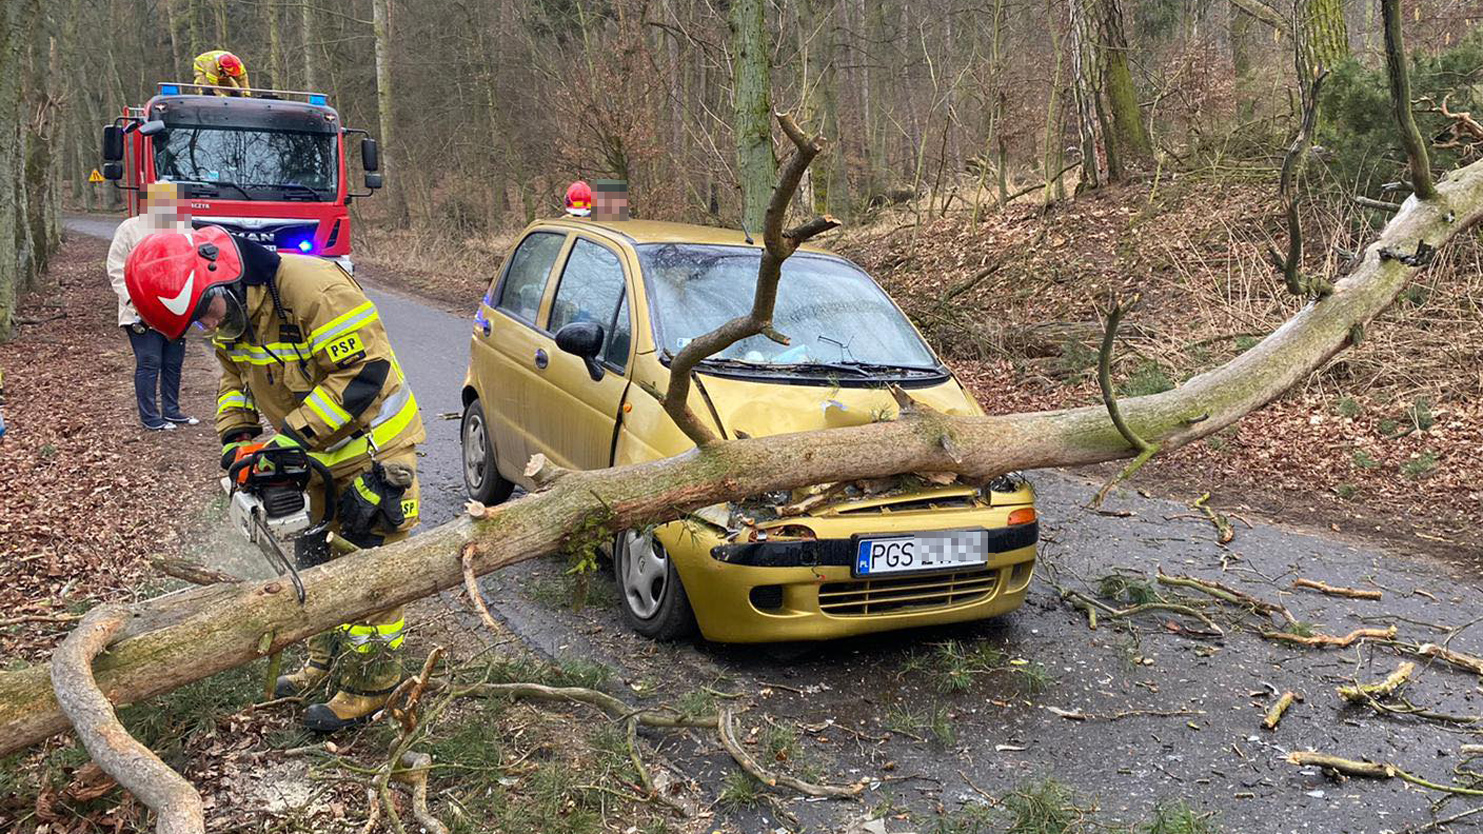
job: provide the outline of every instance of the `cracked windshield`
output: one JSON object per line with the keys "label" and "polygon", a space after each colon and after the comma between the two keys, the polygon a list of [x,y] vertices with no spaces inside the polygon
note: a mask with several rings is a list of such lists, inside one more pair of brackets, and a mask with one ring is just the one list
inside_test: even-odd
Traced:
{"label": "cracked windshield", "polygon": [[[801,366],[937,371],[939,364],[907,320],[868,276],[842,260],[798,253],[784,263],[773,320],[774,327],[790,339],[786,346],[760,334],[743,339],[708,360],[770,367]],[[690,341],[751,309],[761,251],[733,246],[658,244],[637,247],[653,295],[662,349],[674,355]]]}

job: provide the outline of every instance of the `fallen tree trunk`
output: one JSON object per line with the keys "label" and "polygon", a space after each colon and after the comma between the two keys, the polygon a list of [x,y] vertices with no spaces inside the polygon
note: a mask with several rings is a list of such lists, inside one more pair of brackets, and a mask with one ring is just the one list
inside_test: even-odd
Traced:
{"label": "fallen tree trunk", "polygon": [[[952,416],[906,407],[896,420],[809,433],[727,441],[665,460],[608,470],[564,473],[542,491],[354,558],[338,560],[302,573],[309,599],[302,607],[282,582],[239,583],[184,590],[135,605],[117,641],[94,666],[99,686],[114,704],[132,703],[273,653],[328,627],[453,587],[462,581],[461,546],[472,541],[471,570],[481,575],[526,559],[562,551],[570,532],[601,523],[613,531],[668,520],[690,509],[779,489],[920,471],[944,471],[982,478],[1013,470],[1086,464],[1129,457],[1133,452],[1101,407],[987,417]],[[1408,200],[1353,272],[1336,283],[1332,296],[1310,304],[1259,344],[1226,365],[1196,377],[1174,391],[1121,401],[1125,420],[1137,434],[1170,449],[1220,430],[1299,382],[1350,343],[1362,327],[1387,306],[1422,260],[1409,257],[1421,243],[1437,248],[1483,217],[1483,166],[1483,160],[1453,173],[1432,201]],[[69,727],[54,697],[44,665],[0,674],[0,756],[27,746]]]}

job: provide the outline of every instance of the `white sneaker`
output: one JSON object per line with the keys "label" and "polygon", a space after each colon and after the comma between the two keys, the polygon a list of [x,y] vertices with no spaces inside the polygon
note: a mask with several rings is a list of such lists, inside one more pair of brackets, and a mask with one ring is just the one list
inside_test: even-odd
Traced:
{"label": "white sneaker", "polygon": [[159,425],[144,425],[144,428],[149,431],[172,431],[177,429],[176,423],[171,422],[165,422]]}
{"label": "white sneaker", "polygon": [[198,425],[200,421],[196,418],[182,415],[177,417],[166,417],[167,422],[172,425],[182,425],[193,426]]}

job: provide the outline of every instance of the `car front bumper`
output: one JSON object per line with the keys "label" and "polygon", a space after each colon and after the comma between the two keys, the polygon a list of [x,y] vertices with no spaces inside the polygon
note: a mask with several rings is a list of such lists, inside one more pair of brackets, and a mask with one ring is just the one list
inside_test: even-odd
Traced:
{"label": "car front bumper", "polygon": [[857,578],[850,572],[856,545],[850,538],[828,538],[728,544],[691,528],[659,531],[667,550],[673,556],[703,635],[712,641],[737,643],[821,640],[913,627],[971,621],[1004,614],[1022,605],[1032,574],[1038,537],[1035,523],[991,529],[986,565],[956,570],[890,574]]}

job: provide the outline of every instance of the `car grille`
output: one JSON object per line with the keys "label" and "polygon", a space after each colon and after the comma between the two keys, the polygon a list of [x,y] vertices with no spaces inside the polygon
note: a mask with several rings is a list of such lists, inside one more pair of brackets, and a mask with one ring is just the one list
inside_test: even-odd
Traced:
{"label": "car grille", "polygon": [[990,596],[996,587],[999,571],[994,568],[968,571],[898,577],[886,577],[826,583],[819,588],[819,607],[824,613],[836,616],[866,616],[885,613],[943,607],[979,601]]}

